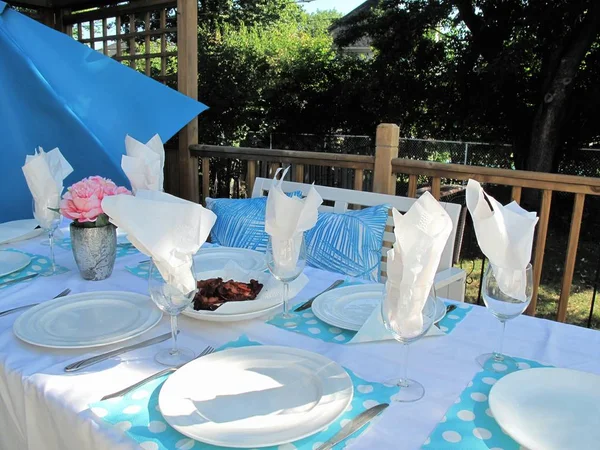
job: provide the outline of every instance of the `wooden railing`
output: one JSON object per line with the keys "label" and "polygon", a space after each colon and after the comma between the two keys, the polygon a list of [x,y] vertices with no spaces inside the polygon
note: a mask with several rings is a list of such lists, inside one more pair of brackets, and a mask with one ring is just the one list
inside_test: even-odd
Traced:
{"label": "wooden railing", "polygon": [[377,130],[375,156],[350,155],[286,150],[264,149],[196,145],[190,146],[191,158],[201,158],[202,176],[202,198],[207,197],[209,189],[210,158],[230,158],[248,161],[246,188],[251,193],[256,173],[257,161],[263,161],[269,165],[269,176],[283,164],[293,164],[292,180],[304,182],[304,167],[310,165],[354,169],[354,190],[363,190],[364,171],[373,171],[373,191],[395,195],[398,176],[408,174],[408,197],[416,197],[419,176],[431,178],[430,188],[433,196],[440,200],[442,179],[463,180],[474,179],[482,183],[506,186],[512,188],[512,199],[520,203],[523,187],[541,191],[541,196],[533,259],[533,275],[534,287],[532,301],[526,313],[535,315],[539,287],[542,271],[553,192],[573,193],[575,197],[573,208],[558,307],[557,320],[565,321],[575,265],[583,211],[586,195],[600,195],[600,179],[574,176],[439,163],[398,158],[399,127],[392,124],[381,124]]}

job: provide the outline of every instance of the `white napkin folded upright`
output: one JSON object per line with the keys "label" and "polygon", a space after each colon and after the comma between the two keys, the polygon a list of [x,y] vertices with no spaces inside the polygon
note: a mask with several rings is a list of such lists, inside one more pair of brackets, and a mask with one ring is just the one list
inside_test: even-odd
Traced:
{"label": "white napkin folded upright", "polygon": [[196,280],[191,271],[193,256],[206,240],[216,220],[215,214],[200,205],[157,191],[139,190],[135,196],[126,195],[108,196],[103,199],[102,208],[109,217],[111,222],[127,233],[130,241],[139,251],[152,258],[165,281],[183,293],[189,293],[196,288]]}
{"label": "white napkin folded upright", "polygon": [[[300,245],[302,238],[302,233],[312,228],[316,224],[318,216],[318,209],[322,202],[322,198],[313,185],[305,198],[290,197],[283,192],[281,185],[290,167],[284,169],[279,180],[278,176],[282,171],[281,167],[276,171],[273,182],[267,198],[265,218],[265,232],[272,237],[273,253],[275,263],[279,268],[280,272],[284,273],[288,270],[293,272],[299,257]],[[291,239],[294,245],[288,244]]]}
{"label": "white napkin folded upright", "polygon": [[500,288],[505,294],[523,301],[526,299],[525,292],[526,286],[525,279],[527,266],[530,262],[535,229],[538,219],[536,212],[529,212],[522,208],[514,201],[504,207],[497,200],[486,194],[480,184],[474,180],[468,180],[466,195],[466,202],[472,218],[479,246],[490,262]]}
{"label": "white napkin folded upright", "polygon": [[[429,293],[428,289],[418,289],[417,286],[433,286],[435,275],[437,271],[442,253],[452,230],[453,224],[448,214],[429,192],[425,192],[404,215],[393,208],[394,231],[396,239],[392,249],[387,252],[387,268],[388,282],[402,291],[404,295],[398,295],[397,301],[390,304],[390,318],[401,326],[405,335],[418,335],[423,325],[422,312]],[[393,339],[392,335],[384,326],[380,307],[376,309],[350,342],[354,343],[378,340]],[[433,330],[433,334],[440,334]]]}
{"label": "white napkin folded upright", "polygon": [[125,143],[126,151],[127,155],[122,156],[121,167],[130,181],[134,194],[139,190],[146,190],[163,191],[165,154],[164,147],[160,136],[156,133],[145,145],[128,135],[126,136]]}
{"label": "white napkin folded upright", "polygon": [[61,195],[64,189],[63,182],[66,177],[73,172],[73,168],[63,156],[59,149],[56,148],[47,153],[40,147],[36,150],[34,155],[27,155],[25,164],[22,168],[27,184],[32,194],[35,204],[35,216],[42,228],[50,228],[52,221],[56,219],[57,213],[47,208],[59,208]]}

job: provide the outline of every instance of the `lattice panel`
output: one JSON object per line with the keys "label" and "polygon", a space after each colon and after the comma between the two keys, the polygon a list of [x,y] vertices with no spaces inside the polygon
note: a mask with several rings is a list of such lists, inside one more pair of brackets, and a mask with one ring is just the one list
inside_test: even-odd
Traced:
{"label": "lattice panel", "polygon": [[176,44],[177,26],[176,2],[160,0],[140,1],[121,5],[72,13],[63,17],[63,22],[66,27],[65,32],[80,42],[157,80],[176,88],[177,80],[177,49]]}

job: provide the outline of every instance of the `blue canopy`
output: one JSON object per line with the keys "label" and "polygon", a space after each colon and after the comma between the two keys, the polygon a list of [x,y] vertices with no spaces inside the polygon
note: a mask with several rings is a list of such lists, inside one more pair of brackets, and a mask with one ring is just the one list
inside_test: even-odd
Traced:
{"label": "blue canopy", "polygon": [[30,195],[21,169],[27,154],[32,154],[39,145],[48,151],[57,146],[75,170],[65,181],[65,187],[87,176],[98,175],[111,178],[118,184],[129,185],[120,167],[121,157],[126,149],[124,143],[126,134],[145,142],[158,132],[164,143],[207,107],[206,106],[131,69],[57,31],[43,25],[13,10],[0,0],[0,222],[32,216]]}

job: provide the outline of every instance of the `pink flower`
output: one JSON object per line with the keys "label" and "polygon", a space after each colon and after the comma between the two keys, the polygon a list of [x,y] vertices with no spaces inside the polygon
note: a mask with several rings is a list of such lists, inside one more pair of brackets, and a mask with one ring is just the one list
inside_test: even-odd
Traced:
{"label": "pink flower", "polygon": [[115,183],[108,179],[97,176],[93,176],[82,180],[72,185],[64,195],[60,205],[61,214],[66,217],[75,221],[82,222],[95,222],[99,215],[104,213],[101,207],[102,199],[106,196],[117,195],[122,194],[131,195],[130,191],[123,187],[117,187]]}

